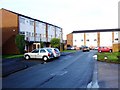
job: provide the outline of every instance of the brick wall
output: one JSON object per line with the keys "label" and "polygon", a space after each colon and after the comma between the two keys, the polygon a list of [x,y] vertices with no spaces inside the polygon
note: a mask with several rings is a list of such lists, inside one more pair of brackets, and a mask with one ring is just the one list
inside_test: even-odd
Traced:
{"label": "brick wall", "polygon": [[17,48],[15,44],[15,37],[17,33],[18,35],[18,16],[15,14],[10,12],[3,9],[0,9],[0,12],[3,12],[1,13],[2,17],[2,53],[5,54],[15,54],[19,53]]}
{"label": "brick wall", "polygon": [[113,48],[113,52],[117,52],[120,51],[120,43],[114,43],[113,46],[112,50]]}
{"label": "brick wall", "polygon": [[67,35],[67,45],[73,46],[73,34],[71,33]]}

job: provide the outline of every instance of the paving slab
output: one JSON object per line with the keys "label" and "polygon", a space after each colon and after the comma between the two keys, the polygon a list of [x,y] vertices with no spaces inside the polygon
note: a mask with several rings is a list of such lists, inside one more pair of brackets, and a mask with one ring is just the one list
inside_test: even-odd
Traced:
{"label": "paving slab", "polygon": [[119,69],[118,69],[120,66],[120,64],[115,64],[103,62],[98,61],[97,64],[98,62],[98,83],[101,89],[102,88],[120,88],[120,86],[118,84],[120,83],[119,80],[120,80],[119,77]]}

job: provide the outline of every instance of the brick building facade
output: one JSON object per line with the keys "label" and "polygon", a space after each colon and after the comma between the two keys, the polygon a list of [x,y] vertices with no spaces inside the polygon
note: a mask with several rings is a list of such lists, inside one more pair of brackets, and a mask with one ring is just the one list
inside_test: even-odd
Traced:
{"label": "brick building facade", "polygon": [[4,9],[0,9],[0,15],[2,22],[0,23],[2,23],[0,27],[0,28],[2,31],[2,53],[5,54],[18,54],[19,52],[16,46],[15,42],[15,38],[17,34],[21,34],[25,36],[25,41],[29,42],[28,43],[25,47],[26,52],[27,51],[30,51],[36,48],[39,48],[40,46],[40,42],[43,42],[44,43],[44,47],[49,47],[50,43],[50,40],[53,38],[59,38],[61,43],[63,42],[63,35],[62,28],[52,24],[35,19],[18,13],[8,10]]}

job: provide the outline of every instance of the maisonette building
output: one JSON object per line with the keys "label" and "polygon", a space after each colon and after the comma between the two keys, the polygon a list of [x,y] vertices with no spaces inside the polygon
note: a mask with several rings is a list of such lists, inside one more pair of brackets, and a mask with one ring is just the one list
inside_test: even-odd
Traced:
{"label": "maisonette building", "polygon": [[50,46],[50,42],[52,38],[59,38],[61,43],[63,42],[63,35],[62,28],[52,24],[38,20],[38,19],[31,18],[31,17],[20,14],[9,10],[4,9],[0,9],[0,15],[2,18],[2,26],[0,28],[2,31],[2,53],[5,54],[18,54],[19,52],[16,46],[15,42],[15,38],[17,34],[20,34],[25,36],[25,40],[27,44],[25,46],[25,50],[28,51],[33,51],[31,50],[41,47],[40,42],[43,42],[44,46],[44,47],[48,47]]}
{"label": "maisonette building", "polygon": [[[95,47],[104,46],[111,47],[112,49],[114,43],[115,44],[119,44],[120,42],[120,37],[119,39],[120,33],[120,29],[101,29],[99,30],[86,30],[78,31],[74,31],[71,33],[67,35],[67,41],[67,45],[70,46],[79,47],[84,46]],[[73,41],[70,43],[68,43],[69,41]]]}

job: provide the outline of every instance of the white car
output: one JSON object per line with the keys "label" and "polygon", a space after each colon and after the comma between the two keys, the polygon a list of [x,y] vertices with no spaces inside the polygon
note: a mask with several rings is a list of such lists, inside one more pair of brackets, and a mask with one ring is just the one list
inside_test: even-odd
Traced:
{"label": "white car", "polygon": [[55,58],[60,57],[61,53],[60,55],[60,52],[58,48],[48,48],[46,49],[50,49],[52,52]]}
{"label": "white car", "polygon": [[98,50],[98,47],[95,47],[94,50]]}
{"label": "white car", "polygon": [[28,60],[28,59],[32,58],[37,59],[43,59],[44,61],[48,61],[46,60],[54,58],[53,54],[49,49],[45,48],[39,48],[41,49],[36,49],[31,52],[27,53],[24,54],[24,58]]}

